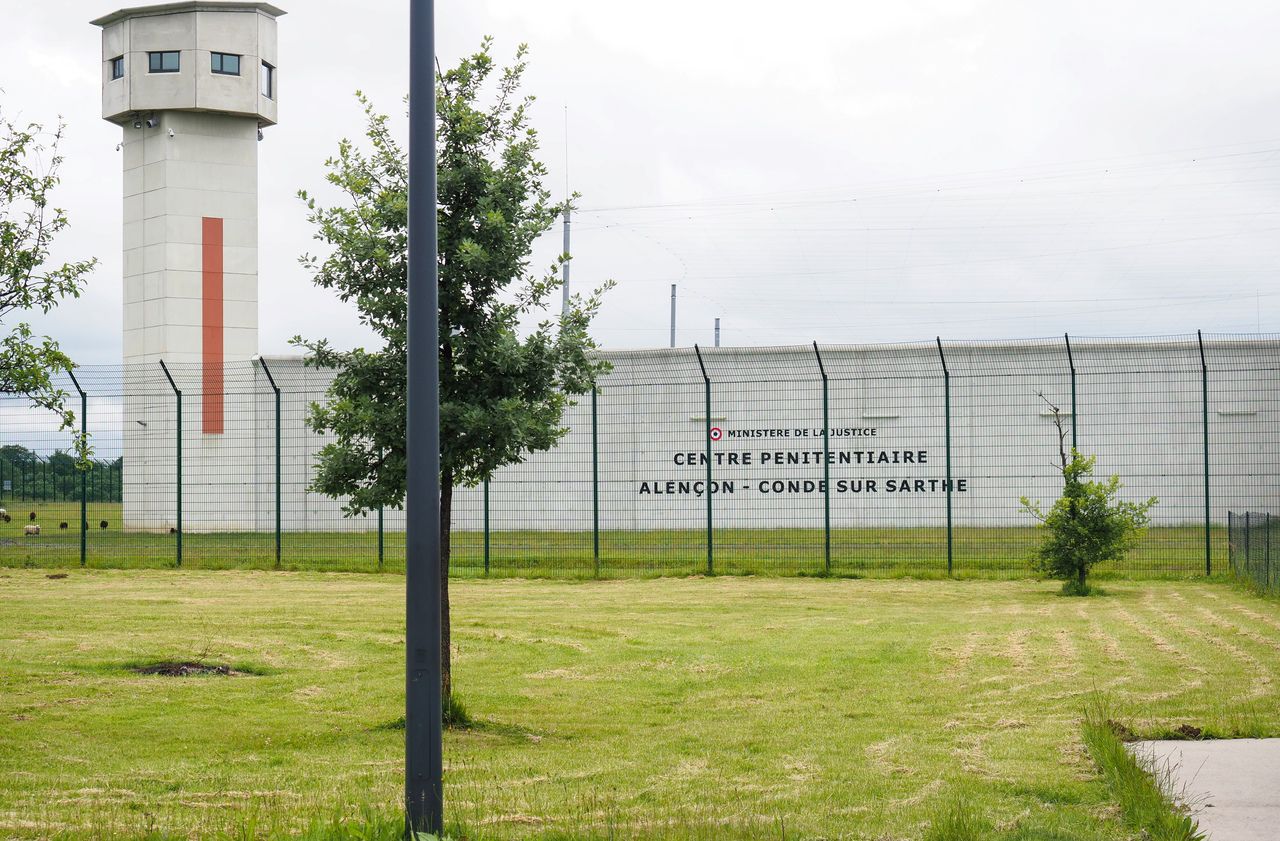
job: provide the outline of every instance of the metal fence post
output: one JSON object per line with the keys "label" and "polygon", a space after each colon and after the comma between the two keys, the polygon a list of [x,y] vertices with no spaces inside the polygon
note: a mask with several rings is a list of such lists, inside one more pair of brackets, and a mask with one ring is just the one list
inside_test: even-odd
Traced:
{"label": "metal fence post", "polygon": [[[80,563],[82,567],[86,566],[87,556],[87,534],[88,530],[87,513],[88,487],[87,482],[89,465],[82,465],[80,471]],[[87,440],[87,395],[80,385],[72,370],[68,368],[68,373],[81,399],[81,432],[82,440]]]}
{"label": "metal fence post", "polygon": [[274,394],[275,445],[274,460],[275,532],[275,568],[281,568],[282,556],[282,465],[281,446],[282,434],[281,411],[281,390],[277,385],[264,359],[259,356],[258,361],[267,377]]}
{"label": "metal fence post", "polygon": [[1208,384],[1207,367],[1202,332],[1198,330],[1197,335],[1200,357],[1202,365],[1202,417],[1204,480],[1204,534],[1206,575],[1212,575],[1211,546],[1210,497],[1210,465],[1208,413]]}
{"label": "metal fence post", "polygon": [[593,513],[593,553],[594,573],[597,578],[600,574],[600,505],[599,480],[598,405],[598,388],[593,384],[591,396],[592,442],[592,491]]}
{"label": "metal fence post", "polygon": [[829,398],[829,382],[817,342],[813,341],[813,345],[820,372],[822,384],[823,438],[823,478],[824,524],[824,567],[827,574],[831,573],[831,510],[830,489]]}
{"label": "metal fence post", "polygon": [[950,387],[950,377],[940,337],[936,337],[936,341],[944,376],[944,400],[946,484],[947,562],[948,575],[953,574],[953,502],[951,414]]}
{"label": "metal fence post", "polygon": [[380,572],[384,567],[384,553],[385,549],[384,542],[384,510],[380,505],[377,511],[377,567]]}
{"label": "metal fence post", "polygon": [[699,346],[695,343],[694,348],[704,381],[704,409],[706,456],[706,506],[707,510],[706,519],[707,575],[714,575],[713,526],[712,481],[711,382],[708,376]]}
{"label": "metal fence post", "polygon": [[1270,520],[1271,515],[1269,511],[1265,513],[1265,545],[1264,566],[1266,585],[1266,589],[1270,589],[1271,578],[1270,555],[1270,535],[1271,533]]}
{"label": "metal fence post", "polygon": [[483,482],[483,555],[484,573],[487,577],[490,572],[490,540],[491,536],[490,529],[490,481],[487,477]]}
{"label": "metal fence post", "polygon": [[181,568],[183,560],[183,511],[182,488],[183,481],[182,468],[183,443],[182,438],[182,392],[177,386],[162,358],[159,363],[176,397],[176,549],[176,564]]}
{"label": "metal fence post", "polygon": [[1064,333],[1064,339],[1066,347],[1070,371],[1071,411],[1071,427],[1072,447],[1073,451],[1078,450],[1078,436],[1077,429],[1078,425],[1077,402],[1077,376],[1069,334]]}
{"label": "metal fence post", "polygon": [[1239,569],[1236,557],[1235,546],[1236,530],[1234,512],[1229,510],[1228,513],[1228,564],[1230,569],[1234,574],[1238,574]]}
{"label": "metal fence post", "polygon": [[1244,517],[1244,545],[1245,569],[1250,575],[1252,574],[1251,553],[1251,532],[1250,512],[1246,510]]}

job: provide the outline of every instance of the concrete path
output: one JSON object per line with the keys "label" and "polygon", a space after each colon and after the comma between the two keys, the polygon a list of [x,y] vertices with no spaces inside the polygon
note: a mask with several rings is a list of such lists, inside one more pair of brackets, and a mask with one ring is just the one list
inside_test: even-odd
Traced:
{"label": "concrete path", "polygon": [[1241,739],[1229,740],[1137,742],[1129,747],[1139,755],[1154,758],[1158,769],[1169,768],[1174,797],[1191,807],[1200,826],[1212,841],[1275,841],[1280,838],[1280,739]]}

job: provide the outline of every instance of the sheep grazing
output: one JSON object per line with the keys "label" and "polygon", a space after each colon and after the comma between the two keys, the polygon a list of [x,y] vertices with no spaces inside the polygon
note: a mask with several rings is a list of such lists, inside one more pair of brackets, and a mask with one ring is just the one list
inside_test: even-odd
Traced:
{"label": "sheep grazing", "polygon": [[33,511],[29,513],[29,519],[32,523],[33,522],[37,519],[37,514]]}
{"label": "sheep grazing", "polygon": [[2,519],[8,515],[8,513],[6,509],[2,508],[0,508],[0,519]]}
{"label": "sheep grazing", "polygon": [[66,521],[62,521],[59,525],[59,529],[62,530],[67,530],[68,528],[68,524]]}
{"label": "sheep grazing", "polygon": [[0,520],[1,519],[6,523],[10,523],[12,519],[11,514],[10,516],[7,512],[0,516]]}
{"label": "sheep grazing", "polygon": [[102,520],[99,524],[99,529],[106,530],[108,527],[108,520]]}
{"label": "sheep grazing", "polygon": [[40,525],[26,525],[24,528],[24,536],[39,536],[41,532]]}

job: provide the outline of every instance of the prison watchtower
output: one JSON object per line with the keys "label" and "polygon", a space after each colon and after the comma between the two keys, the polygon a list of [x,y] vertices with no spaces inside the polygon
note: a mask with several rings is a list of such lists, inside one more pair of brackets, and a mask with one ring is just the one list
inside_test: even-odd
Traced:
{"label": "prison watchtower", "polygon": [[[146,484],[147,456],[141,429],[150,428],[145,391],[154,389],[159,361],[184,374],[191,409],[189,459],[214,462],[235,436],[224,402],[226,362],[248,361],[257,354],[258,147],[264,129],[277,123],[280,87],[276,20],[285,12],[268,3],[196,0],[121,9],[91,22],[101,28],[102,117],[121,127],[123,168],[123,354],[125,366],[125,441],[126,485]],[[126,520],[150,521],[141,500],[126,500]]]}

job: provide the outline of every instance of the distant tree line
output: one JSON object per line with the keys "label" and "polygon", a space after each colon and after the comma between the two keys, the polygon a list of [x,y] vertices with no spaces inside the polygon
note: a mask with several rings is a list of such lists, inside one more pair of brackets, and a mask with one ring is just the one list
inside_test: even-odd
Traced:
{"label": "distant tree line", "polygon": [[7,501],[53,502],[70,502],[79,500],[81,476],[85,477],[88,500],[92,502],[120,502],[122,498],[122,457],[111,460],[91,459],[87,472],[80,469],[75,455],[59,450],[46,457],[19,445],[0,445],[0,499]]}

